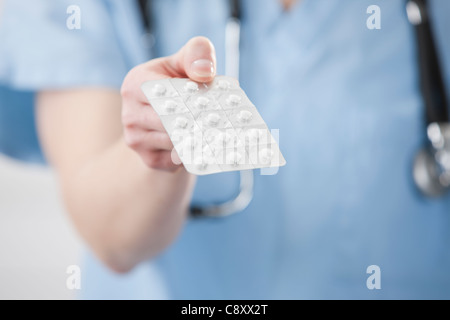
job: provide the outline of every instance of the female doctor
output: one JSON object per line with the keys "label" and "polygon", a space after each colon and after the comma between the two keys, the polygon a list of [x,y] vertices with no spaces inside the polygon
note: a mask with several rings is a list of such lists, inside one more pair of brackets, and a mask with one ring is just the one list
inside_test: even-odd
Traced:
{"label": "female doctor", "polygon": [[[226,26],[230,13],[228,0],[153,0],[146,9],[151,22],[152,41],[143,41],[144,25],[137,1],[105,0],[70,0],[56,1],[5,0],[0,30],[0,82],[10,89],[35,91],[36,122],[42,152],[58,173],[67,209],[89,249],[82,268],[82,298],[214,299],[386,298],[450,298],[450,198],[428,200],[419,194],[411,181],[410,166],[414,154],[423,142],[423,107],[418,85],[413,29],[406,19],[404,1],[300,0],[241,0],[240,83],[271,128],[280,129],[280,146],[288,164],[273,176],[254,175],[253,199],[247,207],[229,218],[189,218],[190,205],[205,207],[233,199],[239,190],[239,174],[229,173],[197,178],[171,160],[172,145],[156,113],[148,103],[139,87],[144,81],[170,77],[186,77],[205,83],[224,73],[227,47]],[[444,40],[447,0],[432,1],[432,13],[442,56],[449,59],[450,47]],[[382,29],[367,29],[367,8],[374,3],[381,7]],[[370,264],[381,267],[382,290],[369,290],[366,284]],[[67,28],[67,8],[72,5],[80,7],[81,28]],[[5,124],[12,130],[32,131],[19,120]],[[15,135],[8,135],[8,142],[18,148]],[[449,63],[444,73],[450,75]]]}

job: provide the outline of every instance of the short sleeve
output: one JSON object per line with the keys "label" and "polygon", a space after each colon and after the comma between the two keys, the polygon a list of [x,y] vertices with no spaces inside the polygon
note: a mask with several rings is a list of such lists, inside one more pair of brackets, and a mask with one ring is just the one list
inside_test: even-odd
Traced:
{"label": "short sleeve", "polygon": [[[120,40],[126,38],[122,29],[126,29],[130,34],[138,32],[132,28],[134,17],[126,17],[127,10],[121,10],[120,6],[135,4],[131,1],[122,1],[88,0],[4,0],[0,23],[0,82],[16,89],[29,90],[55,89],[82,86],[102,86],[118,88],[127,72],[133,65],[126,48]],[[68,20],[70,25],[77,20],[72,20],[79,11],[80,29],[68,27]],[[117,21],[122,21],[121,25],[117,25]],[[123,23],[128,18],[129,24]],[[133,36],[138,38],[137,34]]]}

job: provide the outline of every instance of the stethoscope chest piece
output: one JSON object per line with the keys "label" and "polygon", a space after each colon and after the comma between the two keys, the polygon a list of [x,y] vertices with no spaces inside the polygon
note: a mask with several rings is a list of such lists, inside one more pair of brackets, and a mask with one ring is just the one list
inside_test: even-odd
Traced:
{"label": "stethoscope chest piece", "polygon": [[413,177],[416,185],[421,192],[426,196],[434,198],[442,196],[448,192],[450,184],[450,124],[446,123],[432,123],[427,127],[428,144],[418,152],[414,160],[413,169]]}

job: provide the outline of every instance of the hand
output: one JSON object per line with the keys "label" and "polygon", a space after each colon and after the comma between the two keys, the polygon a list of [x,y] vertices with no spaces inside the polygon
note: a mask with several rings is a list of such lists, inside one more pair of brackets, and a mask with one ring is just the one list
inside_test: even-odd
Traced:
{"label": "hand", "polygon": [[173,145],[157,114],[150,104],[141,90],[141,84],[146,81],[167,78],[189,78],[194,81],[201,82],[211,82],[216,74],[216,59],[214,45],[205,37],[194,37],[174,55],[153,60],[138,66],[131,70],[124,80],[121,91],[122,99],[122,119],[125,141],[128,146],[137,152],[146,165],[151,168],[168,171],[174,171],[181,167],[180,161],[172,161],[179,158],[174,150]]}

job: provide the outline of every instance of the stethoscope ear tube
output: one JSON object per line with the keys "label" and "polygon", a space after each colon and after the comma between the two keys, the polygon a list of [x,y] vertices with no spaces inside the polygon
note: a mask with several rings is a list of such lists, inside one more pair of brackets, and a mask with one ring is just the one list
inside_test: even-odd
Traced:
{"label": "stethoscope ear tube", "polygon": [[437,52],[430,21],[431,17],[428,8],[428,0],[407,0],[407,12],[410,23],[414,25],[418,56],[418,62],[420,77],[420,85],[426,112],[426,124],[448,122],[448,106],[445,87],[441,70],[441,66]]}
{"label": "stethoscope ear tube", "polygon": [[429,10],[427,0],[408,0],[406,6],[408,19],[414,27],[418,54],[418,69],[420,77],[420,85],[425,111],[426,142],[416,155],[414,159],[412,172],[415,185],[424,196],[435,198],[446,194],[450,188],[450,132],[447,97],[439,60],[433,35]]}
{"label": "stethoscope ear tube", "polygon": [[249,205],[253,197],[254,181],[254,174],[252,170],[245,171],[240,171],[240,182],[239,193],[232,199],[226,202],[215,205],[203,206],[191,206],[190,211],[190,217],[195,218],[204,217],[217,218],[221,218],[229,216],[242,211]]}

